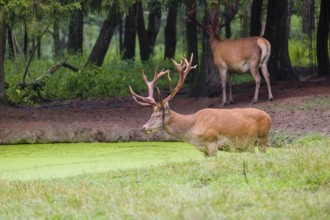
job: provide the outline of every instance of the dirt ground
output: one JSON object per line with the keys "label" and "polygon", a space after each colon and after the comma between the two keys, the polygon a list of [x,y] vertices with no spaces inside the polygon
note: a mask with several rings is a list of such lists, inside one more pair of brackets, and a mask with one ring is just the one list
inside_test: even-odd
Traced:
{"label": "dirt ground", "polygon": [[[0,107],[0,144],[15,143],[74,142],[93,142],[128,141],[173,140],[162,131],[152,135],[146,135],[141,132],[141,126],[149,119],[152,109],[143,107],[135,103],[131,97],[123,97],[121,98],[110,98],[99,100],[81,100],[59,101],[36,107],[16,106]],[[221,97],[207,98],[187,98],[185,94],[178,95],[170,102],[171,109],[177,112],[185,114],[193,113],[203,108],[211,107],[222,108],[253,107],[266,111],[272,118],[272,124],[271,135],[281,134],[302,135],[312,133],[320,133],[330,136],[330,78],[316,78],[306,82],[292,81],[284,81],[272,86],[274,101],[267,103],[267,86],[261,86],[258,104],[250,104],[254,91],[254,83],[236,86],[234,90],[234,98],[235,104],[225,107],[219,106]]]}

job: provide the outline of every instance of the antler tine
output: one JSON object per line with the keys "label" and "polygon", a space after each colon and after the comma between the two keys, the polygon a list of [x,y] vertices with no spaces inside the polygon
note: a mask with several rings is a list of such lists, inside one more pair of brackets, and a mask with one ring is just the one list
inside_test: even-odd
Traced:
{"label": "antler tine", "polygon": [[[179,74],[179,79],[177,84],[175,88],[173,89],[171,89],[171,91],[170,95],[163,100],[163,104],[170,101],[177,93],[181,88],[187,75],[191,70],[192,69],[196,68],[197,65],[193,66],[193,67],[191,66],[193,58],[193,54],[192,53],[189,63],[185,57],[183,57],[179,65],[175,60],[172,59],[172,61],[176,67],[180,75]],[[169,78],[170,84],[172,83],[170,76]]]}
{"label": "antler tine", "polygon": [[170,71],[168,70],[166,70],[162,69],[161,72],[157,73],[158,71],[158,66],[156,66],[154,77],[152,81],[150,82],[153,84],[161,77],[167,73]]}
{"label": "antler tine", "polygon": [[158,67],[156,67],[154,77],[152,81],[148,81],[146,76],[143,70],[142,71],[142,77],[144,81],[147,86],[148,92],[148,96],[146,97],[141,96],[135,93],[131,87],[130,85],[129,87],[130,91],[134,100],[139,104],[145,106],[157,106],[157,103],[154,98],[154,85],[157,80],[162,76],[169,72],[169,70],[164,70],[164,68],[161,72],[157,73]]}
{"label": "antler tine", "polygon": [[191,66],[193,61],[193,53],[192,53],[190,58],[189,63],[186,58],[183,57],[183,61],[185,62],[186,69],[184,71],[184,78],[185,78],[187,74],[192,70],[190,69],[194,69],[198,66],[197,65],[193,66]]}
{"label": "antler tine", "polygon": [[137,103],[143,106],[155,106],[155,102],[154,104],[153,100],[148,99],[148,97],[143,97],[139,95],[134,92],[130,85],[129,84],[129,88],[133,98]]}

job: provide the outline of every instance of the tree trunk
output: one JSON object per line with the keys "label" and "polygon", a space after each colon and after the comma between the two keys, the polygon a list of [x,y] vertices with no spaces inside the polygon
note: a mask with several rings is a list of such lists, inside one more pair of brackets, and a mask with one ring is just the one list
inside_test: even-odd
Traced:
{"label": "tree trunk", "polygon": [[169,6],[166,25],[165,30],[165,53],[164,58],[168,58],[170,59],[174,58],[176,49],[177,38],[176,33],[177,13],[178,2],[176,1],[175,1],[169,5]]}
{"label": "tree trunk", "polygon": [[67,52],[70,54],[75,54],[82,53],[83,51],[83,19],[84,17],[83,12],[82,10],[78,10],[73,13],[70,19],[69,30],[68,41]]}
{"label": "tree trunk", "polygon": [[[189,57],[193,52],[194,56],[193,59],[193,63],[194,65],[199,64],[198,49],[198,40],[197,29],[196,25],[186,20],[186,32],[187,48],[187,52],[186,56]],[[186,83],[189,85],[193,84],[198,78],[197,76],[199,72],[199,66],[197,66],[197,68],[191,71],[186,80]],[[196,1],[194,1],[186,4],[186,14],[188,13],[188,9],[189,11],[192,5],[196,3]],[[196,10],[195,12],[191,14],[192,20],[197,19],[196,16]],[[191,96],[195,96],[196,91],[191,91],[190,94]],[[196,90],[193,88],[196,86],[193,86],[192,90]]]}
{"label": "tree trunk", "polygon": [[249,14],[250,10],[251,9],[247,6],[249,5],[245,3],[245,4],[241,5],[244,7],[241,7],[241,14],[239,14],[240,22],[240,37],[248,37],[249,35],[249,23],[250,19],[251,19]]}
{"label": "tree trunk", "polygon": [[124,60],[133,59],[135,58],[136,35],[137,24],[138,12],[138,4],[137,2],[130,6],[127,16],[126,14],[125,25],[124,35],[123,52],[123,57],[122,57]]}
{"label": "tree trunk", "polygon": [[13,39],[12,36],[12,31],[10,27],[8,25],[7,28],[7,33],[8,37],[7,35],[8,43],[8,57],[10,58],[14,58],[14,54],[15,56],[14,52],[15,52]]}
{"label": "tree trunk", "polygon": [[263,0],[253,0],[252,6],[251,8],[251,12],[250,29],[250,36],[261,36],[262,22],[261,24],[262,6]]}
{"label": "tree trunk", "polygon": [[161,20],[161,5],[156,3],[158,5],[153,5],[148,17],[148,28],[146,29],[144,21],[142,2],[143,1],[139,1],[138,12],[138,32],[140,51],[140,56],[142,61],[145,61],[149,59],[152,54],[153,53],[156,40],[160,28]]}
{"label": "tree trunk", "polygon": [[114,33],[115,29],[121,20],[122,15],[118,10],[120,9],[117,9],[117,5],[113,5],[111,9],[109,9],[107,17],[102,26],[96,42],[93,48],[86,64],[87,65],[93,64],[96,65],[101,66],[103,62],[109,47],[112,37]]}
{"label": "tree trunk", "polygon": [[28,39],[29,41],[28,36],[28,32],[26,23],[24,23],[24,49],[23,47],[24,54],[27,58],[29,54],[28,53]]}
{"label": "tree trunk", "polygon": [[317,32],[317,53],[318,69],[318,73],[321,75],[330,75],[329,56],[329,35],[330,13],[330,4],[328,0],[321,0],[321,7],[320,11],[318,27]]}
{"label": "tree trunk", "polygon": [[315,28],[315,7],[315,0],[304,0],[303,8],[302,25],[302,31],[309,36],[311,36],[312,32]]}
{"label": "tree trunk", "polygon": [[271,54],[268,64],[268,69],[270,73],[272,80],[286,80],[287,76],[293,73],[289,56],[288,49],[288,0],[268,0],[266,24],[265,38],[268,39],[272,47]]}
{"label": "tree trunk", "polygon": [[5,84],[4,69],[5,51],[6,43],[7,31],[4,14],[1,7],[0,8],[0,106],[5,103],[7,102],[6,96],[5,93]]}
{"label": "tree trunk", "polygon": [[197,76],[195,81],[193,83],[192,87],[190,91],[190,96],[196,97],[207,96],[217,96],[222,93],[221,92],[220,76],[218,70],[215,65],[214,63],[213,56],[210,45],[209,35],[204,29],[203,33],[202,48],[202,55],[200,72]]}
{"label": "tree trunk", "polygon": [[53,28],[53,34],[52,32],[53,38],[54,55],[55,58],[59,57],[63,55],[61,49],[60,32],[59,28],[58,23],[57,21],[54,21]]}
{"label": "tree trunk", "polygon": [[121,19],[121,21],[119,23],[119,28],[118,26],[119,32],[119,40],[118,38],[119,42],[119,49],[121,56],[123,53],[124,48],[123,43],[123,19]]}

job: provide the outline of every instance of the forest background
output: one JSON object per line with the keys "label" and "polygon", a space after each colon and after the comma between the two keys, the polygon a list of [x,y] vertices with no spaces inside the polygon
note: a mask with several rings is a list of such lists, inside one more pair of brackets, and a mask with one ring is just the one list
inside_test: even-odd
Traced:
{"label": "forest background", "polygon": [[[212,96],[220,94],[220,83],[218,71],[214,66],[206,32],[189,22],[186,15],[193,5],[197,4],[197,10],[194,15],[198,20],[202,20],[208,9],[219,1],[169,0],[160,1],[154,0],[137,1],[131,0],[120,1],[114,0],[84,0],[68,1],[0,0],[0,97],[1,103],[13,103],[34,104],[41,101],[80,98],[98,98],[129,95],[128,85],[132,85],[138,92],[143,91],[145,86],[142,81],[140,73],[144,69],[147,74],[153,74],[155,67],[172,69],[171,58],[178,60],[185,55],[195,54],[194,62],[200,67],[190,75],[186,83],[190,96]],[[305,80],[318,75],[329,76],[329,3],[325,0],[305,0],[301,1],[285,0],[241,0],[237,14],[221,31],[222,38],[234,38],[263,35],[272,45],[272,54],[268,65],[272,83],[283,80],[295,78]],[[225,19],[235,1],[221,1],[220,16]],[[250,75],[235,78],[235,83],[254,81]],[[159,84],[160,89],[168,87],[166,79]]]}

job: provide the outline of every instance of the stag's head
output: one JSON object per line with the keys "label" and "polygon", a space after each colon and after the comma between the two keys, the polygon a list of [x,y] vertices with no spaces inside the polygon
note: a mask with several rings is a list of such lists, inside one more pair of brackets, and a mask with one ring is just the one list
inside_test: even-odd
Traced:
{"label": "stag's head", "polygon": [[[142,131],[146,133],[150,133],[160,129],[164,127],[168,123],[170,116],[171,112],[169,106],[169,102],[177,93],[181,88],[187,75],[192,69],[196,68],[196,65],[192,67],[193,55],[192,54],[189,62],[184,56],[179,64],[173,60],[172,61],[176,67],[178,71],[179,75],[179,79],[177,85],[173,90],[172,85],[172,81],[170,75],[170,70],[161,70],[158,74],[157,67],[152,81],[148,81],[146,76],[142,70],[142,77],[144,81],[147,86],[148,92],[148,97],[141,96],[135,93],[131,87],[129,86],[133,99],[139,104],[143,106],[149,107],[153,107],[153,112],[150,118],[147,123],[143,126]],[[155,84],[158,79],[167,74],[170,86],[170,94],[164,99],[162,99],[161,94],[157,87],[158,101],[155,100],[154,97]]]}

